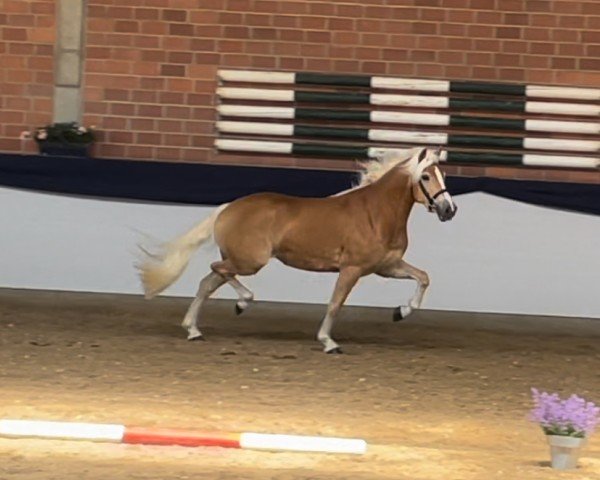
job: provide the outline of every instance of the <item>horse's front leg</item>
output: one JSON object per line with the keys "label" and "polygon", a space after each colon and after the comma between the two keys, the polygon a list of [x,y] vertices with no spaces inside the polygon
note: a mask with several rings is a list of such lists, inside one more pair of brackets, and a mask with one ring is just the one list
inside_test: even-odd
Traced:
{"label": "horse's front leg", "polygon": [[399,261],[376,272],[380,276],[388,278],[405,279],[414,279],[417,283],[417,288],[415,293],[409,301],[408,305],[399,306],[394,310],[393,321],[399,321],[406,317],[415,309],[420,308],[425,294],[430,284],[428,274],[424,271],[417,268],[409,264],[403,260]]}
{"label": "horse's front leg", "polygon": [[326,315],[321,323],[317,336],[318,340],[324,345],[324,351],[327,353],[342,353],[340,347],[331,337],[331,331],[339,311],[353,287],[362,275],[362,270],[357,267],[348,267],[341,270],[336,283],[333,294],[328,306]]}

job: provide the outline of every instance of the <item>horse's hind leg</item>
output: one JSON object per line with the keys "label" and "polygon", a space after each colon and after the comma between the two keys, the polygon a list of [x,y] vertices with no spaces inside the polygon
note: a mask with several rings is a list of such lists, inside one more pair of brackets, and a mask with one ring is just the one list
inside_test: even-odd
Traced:
{"label": "horse's hind leg", "polygon": [[220,287],[226,282],[226,279],[222,276],[214,272],[211,272],[201,280],[196,296],[189,308],[181,325],[188,331],[188,340],[199,340],[204,338],[198,327],[198,322],[200,309],[204,301]]}
{"label": "horse's hind leg", "polygon": [[233,277],[232,279],[228,280],[228,282],[235,290],[239,297],[235,307],[236,314],[241,314],[247,308],[249,304],[254,298],[253,292],[243,285],[237,278]]}
{"label": "horse's hind leg", "polygon": [[230,258],[226,258],[221,261],[213,263],[211,267],[214,272],[222,276],[226,282],[230,284],[238,294],[239,298],[236,304],[236,313],[241,314],[247,307],[249,303],[254,297],[253,293],[236,278],[236,275],[254,275],[267,263],[270,257],[267,255],[261,255],[262,258],[247,258],[242,261],[240,260],[234,263]]}

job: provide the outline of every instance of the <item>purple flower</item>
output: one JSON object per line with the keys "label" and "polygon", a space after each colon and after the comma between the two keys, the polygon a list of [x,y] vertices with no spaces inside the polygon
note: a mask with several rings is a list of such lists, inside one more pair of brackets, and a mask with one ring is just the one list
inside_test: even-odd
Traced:
{"label": "purple flower", "polygon": [[536,389],[532,387],[532,392],[534,403],[534,407],[530,414],[530,419],[535,422],[539,423],[546,434],[553,435],[557,435],[570,436],[582,438],[590,435],[594,429],[600,422],[600,408],[576,395],[572,395],[566,399],[561,399],[557,393],[550,394],[545,392],[540,392]]}

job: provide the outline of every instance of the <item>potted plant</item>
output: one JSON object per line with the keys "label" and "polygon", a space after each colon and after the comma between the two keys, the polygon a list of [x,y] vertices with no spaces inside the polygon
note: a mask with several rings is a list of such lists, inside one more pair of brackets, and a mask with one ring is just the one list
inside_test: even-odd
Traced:
{"label": "potted plant", "polygon": [[56,123],[39,128],[34,131],[33,136],[39,147],[40,153],[50,155],[73,156],[85,157],[90,156],[90,148],[95,140],[93,128],[87,128],[75,122],[70,122],[66,123]]}
{"label": "potted plant", "polygon": [[531,412],[530,419],[540,425],[546,435],[551,451],[551,464],[553,468],[564,470],[576,468],[580,450],[586,443],[589,437],[600,420],[600,408],[576,395],[572,395],[566,399],[561,399],[559,395],[555,393],[551,394],[532,388],[534,407]]}

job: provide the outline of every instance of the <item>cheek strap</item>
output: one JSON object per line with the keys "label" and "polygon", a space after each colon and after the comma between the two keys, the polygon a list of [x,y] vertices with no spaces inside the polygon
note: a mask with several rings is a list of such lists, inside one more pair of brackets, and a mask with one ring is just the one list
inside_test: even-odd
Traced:
{"label": "cheek strap", "polygon": [[432,196],[429,193],[425,187],[423,182],[419,180],[419,186],[422,192],[426,198],[428,203],[427,206],[431,212],[435,205],[435,200],[438,196],[442,195],[447,192],[447,189],[442,189],[437,192]]}

